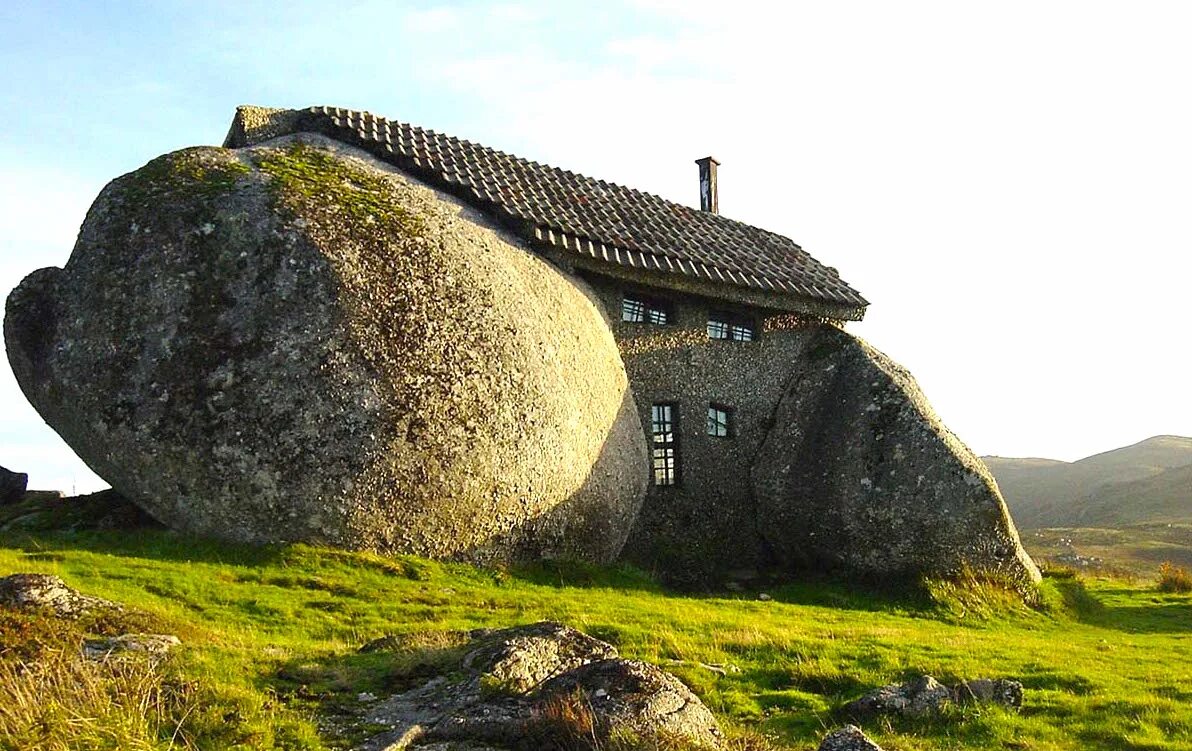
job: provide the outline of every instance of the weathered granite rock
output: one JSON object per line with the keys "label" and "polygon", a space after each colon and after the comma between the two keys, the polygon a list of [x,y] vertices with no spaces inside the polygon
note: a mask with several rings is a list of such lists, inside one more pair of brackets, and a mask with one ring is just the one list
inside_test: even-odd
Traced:
{"label": "weathered granite rock", "polygon": [[562,624],[551,622],[540,623],[494,631],[479,636],[475,645],[465,653],[461,664],[464,669],[478,672],[487,686],[498,686],[505,691],[517,694],[529,693],[549,679],[593,662],[616,658],[618,653],[611,645]]}
{"label": "weathered granite rock", "polygon": [[1023,704],[1023,686],[1019,681],[1004,679],[976,679],[947,686],[926,675],[912,681],[881,687],[845,705],[841,710],[844,715],[861,721],[882,715],[897,715],[907,717],[921,717],[936,714],[950,704],[969,704],[976,703],[995,704],[1014,709],[1021,708]]}
{"label": "weathered granite rock", "polygon": [[0,607],[19,609],[44,609],[61,618],[77,618],[91,611],[108,609],[119,610],[120,606],[110,601],[82,594],[67,585],[61,578],[51,575],[32,573],[17,573],[0,578]]}
{"label": "weathered granite rock", "polygon": [[936,714],[951,702],[952,694],[949,688],[930,676],[924,676],[904,683],[888,685],[877,689],[845,705],[841,710],[845,715],[854,719],[862,720],[882,715],[897,715],[907,717],[922,717]]}
{"label": "weathered granite rock", "polygon": [[92,206],[66,268],[36,270],[9,296],[4,326],[7,351],[19,384],[42,416],[100,476],[163,522],[176,529],[244,541],[307,541],[356,548],[488,561],[556,556],[608,561],[618,554],[640,505],[648,476],[646,444],[621,360],[604,314],[585,285],[534,255],[460,202],[433,191],[360,151],[306,134],[246,149],[195,148],[166,155],[108,185]]}
{"label": "weathered granite rock", "polygon": [[953,701],[959,704],[982,703],[998,704],[1005,707],[1017,709],[1023,707],[1024,687],[1020,681],[1008,679],[976,679],[958,683],[951,687]]}
{"label": "weathered granite rock", "polygon": [[23,498],[27,489],[28,477],[27,473],[17,473],[0,466],[0,505],[17,502]]}
{"label": "weathered granite rock", "polygon": [[647,663],[620,659],[613,646],[556,623],[545,622],[479,634],[465,651],[457,672],[434,678],[421,686],[370,705],[366,721],[391,728],[360,746],[360,751],[417,747],[440,742],[492,744],[513,748],[602,748],[615,733],[631,733],[642,739],[674,738],[696,747],[718,748],[723,736],[713,716],[694,694],[675,677]]}
{"label": "weathered granite rock", "polygon": [[793,374],[776,411],[773,426],[755,460],[752,472],[760,533],[778,562],[790,568],[827,567],[870,578],[937,576],[951,578],[963,572],[995,577],[1028,591],[1041,576],[1022,546],[995,482],[982,462],[942,424],[907,371],[863,342],[833,327],[821,328],[802,359],[792,363]]}
{"label": "weathered granite rock", "polygon": [[818,751],[883,751],[881,747],[866,736],[862,730],[854,725],[847,725],[834,731],[825,737],[818,748]]}
{"label": "weathered granite rock", "polygon": [[130,633],[117,636],[86,640],[83,645],[83,655],[89,659],[98,660],[123,657],[132,654],[143,655],[151,659],[162,659],[173,649],[182,643],[175,635]]}
{"label": "weathered granite rock", "polygon": [[602,737],[609,735],[615,730],[630,732],[644,738],[661,737],[678,739],[701,748],[715,748],[721,745],[722,733],[714,717],[690,689],[675,677],[655,666],[643,662],[623,659],[612,659],[592,663],[563,674],[543,685],[540,694],[545,701],[576,701],[589,708],[593,716],[595,732]]}

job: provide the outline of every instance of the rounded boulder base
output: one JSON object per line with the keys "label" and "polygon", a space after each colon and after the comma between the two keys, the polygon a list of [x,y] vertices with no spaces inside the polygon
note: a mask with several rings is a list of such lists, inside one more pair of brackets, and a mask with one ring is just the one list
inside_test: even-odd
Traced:
{"label": "rounded boulder base", "polygon": [[979,577],[1004,582],[1030,598],[1041,575],[1024,549],[996,484],[988,469],[939,419],[909,372],[869,345],[834,327],[820,328],[795,366],[774,415],[774,423],[753,463],[752,476],[762,537],[777,564],[792,569],[829,568],[857,578],[886,582],[902,579]]}
{"label": "rounded boulder base", "polygon": [[108,185],[92,206],[66,268],[35,271],[8,297],[4,339],[18,383],[42,416],[100,476],[159,520],[176,529],[239,541],[312,543],[488,562],[560,557],[609,562],[619,553],[642,500],[648,476],[646,442],[609,323],[584,283],[542,260],[463,205],[357,150],[304,134],[241,150],[194,148],[166,155]]}

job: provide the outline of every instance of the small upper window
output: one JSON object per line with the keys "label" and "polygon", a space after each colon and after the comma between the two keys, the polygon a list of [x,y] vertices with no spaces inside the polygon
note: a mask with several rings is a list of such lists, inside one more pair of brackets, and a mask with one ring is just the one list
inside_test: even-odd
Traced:
{"label": "small upper window", "polygon": [[732,433],[732,409],[713,404],[708,406],[707,427],[707,434],[711,436],[722,437],[731,437]]}
{"label": "small upper window", "polygon": [[723,313],[712,313],[708,319],[707,328],[708,339],[717,340],[728,340],[742,342],[748,342],[754,340],[755,328],[753,321],[741,317]]}
{"label": "small upper window", "polygon": [[634,323],[645,323],[657,325],[667,325],[673,320],[669,305],[662,301],[627,295],[622,300],[622,321]]}

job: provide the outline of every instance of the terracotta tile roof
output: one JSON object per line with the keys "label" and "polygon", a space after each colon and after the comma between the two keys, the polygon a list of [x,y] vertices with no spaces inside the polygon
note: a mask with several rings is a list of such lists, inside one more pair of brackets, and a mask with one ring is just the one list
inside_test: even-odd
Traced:
{"label": "terracotta tile roof", "polygon": [[809,302],[811,308],[833,318],[859,320],[868,302],[839,277],[837,270],[821,264],[790,239],[719,215],[665,200],[657,196],[534,162],[464,140],[364,112],[328,107],[313,107],[299,112],[286,131],[314,131],[361,146],[393,163],[427,177],[543,243],[608,264],[657,273],[659,281],[675,275],[705,281],[721,287],[745,288],[783,299],[795,298]]}

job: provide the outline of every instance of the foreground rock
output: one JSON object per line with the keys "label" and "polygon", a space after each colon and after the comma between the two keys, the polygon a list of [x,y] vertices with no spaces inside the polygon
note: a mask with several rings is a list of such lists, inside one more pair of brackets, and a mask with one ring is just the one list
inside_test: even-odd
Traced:
{"label": "foreground rock", "polygon": [[164,156],[108,185],[92,206],[66,268],[36,270],[9,296],[4,325],[6,348],[20,387],[45,420],[113,487],[172,528],[242,541],[309,541],[347,547],[489,561],[561,556],[608,562],[618,554],[641,503],[648,475],[645,439],[612,332],[587,287],[519,246],[459,203],[427,189],[358,151],[306,135],[306,139],[236,151],[198,147]]}
{"label": "foreground rock", "polygon": [[28,475],[24,473],[17,473],[0,466],[0,505],[17,502],[23,497],[27,489]]}
{"label": "foreground rock", "polygon": [[138,655],[156,659],[164,658],[172,650],[181,644],[178,637],[166,634],[152,634],[131,633],[118,636],[86,640],[83,645],[83,655],[88,658],[98,660],[121,657],[127,655]]}
{"label": "foreground rock", "polygon": [[410,747],[433,748],[439,743],[489,744],[505,748],[602,748],[614,733],[629,734],[647,742],[660,739],[675,740],[701,748],[719,748],[722,736],[714,717],[693,693],[675,677],[647,663],[620,659],[613,646],[556,623],[547,622],[478,634],[464,654],[456,677],[438,677],[415,689],[379,702],[369,709],[366,721],[392,728],[361,746],[359,751],[377,751]]}
{"label": "foreground rock", "polygon": [[1017,681],[1002,679],[980,679],[961,682],[952,686],[946,686],[930,676],[923,676],[912,681],[881,687],[845,705],[841,711],[846,716],[860,721],[887,715],[915,718],[937,715],[951,704],[991,703],[1015,709],[1023,707],[1023,685]]}
{"label": "foreground rock", "polygon": [[121,608],[116,603],[82,594],[70,587],[58,576],[33,573],[18,573],[0,578],[0,607],[29,610],[43,610],[63,618],[76,618],[93,611]]}
{"label": "foreground rock", "polygon": [[853,725],[847,725],[825,736],[817,751],[883,751],[881,747],[870,739],[857,727]]}
{"label": "foreground rock", "polygon": [[48,531],[123,530],[161,529],[162,525],[116,491],[109,489],[85,495],[66,497],[58,491],[27,491],[22,500],[0,509],[0,531],[43,532]]}
{"label": "foreground rock", "polygon": [[907,371],[865,343],[831,327],[823,327],[808,346],[806,356],[793,363],[793,374],[775,414],[774,424],[755,460],[752,473],[760,532],[775,558],[790,569],[825,566],[872,579],[950,577],[966,572],[993,577],[1027,590],[1041,577],[1023,548],[994,480],[980,460],[943,425]]}

